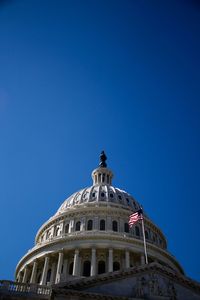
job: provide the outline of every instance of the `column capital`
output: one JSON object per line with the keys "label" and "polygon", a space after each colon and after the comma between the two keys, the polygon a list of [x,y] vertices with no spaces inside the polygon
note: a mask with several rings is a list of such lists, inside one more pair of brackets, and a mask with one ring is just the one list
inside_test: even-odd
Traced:
{"label": "column capital", "polygon": [[59,249],[61,250],[55,252],[54,254],[57,255],[58,253],[58,256],[61,252],[63,255],[64,251],[64,248]]}
{"label": "column capital", "polygon": [[75,254],[79,254],[80,249],[79,251],[79,249],[75,249]]}
{"label": "column capital", "polygon": [[44,261],[49,263],[50,257],[47,255],[44,256]]}

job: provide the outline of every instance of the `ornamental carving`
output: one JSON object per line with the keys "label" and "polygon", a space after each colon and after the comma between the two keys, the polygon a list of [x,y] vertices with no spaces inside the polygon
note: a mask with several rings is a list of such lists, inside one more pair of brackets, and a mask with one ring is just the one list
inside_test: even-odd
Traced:
{"label": "ornamental carving", "polygon": [[134,285],[133,291],[133,295],[134,297],[143,298],[151,296],[156,296],[169,297],[170,300],[176,300],[177,298],[177,293],[175,287],[173,283],[170,279],[164,279],[158,275],[152,272],[152,273],[143,276],[137,277],[135,287]]}

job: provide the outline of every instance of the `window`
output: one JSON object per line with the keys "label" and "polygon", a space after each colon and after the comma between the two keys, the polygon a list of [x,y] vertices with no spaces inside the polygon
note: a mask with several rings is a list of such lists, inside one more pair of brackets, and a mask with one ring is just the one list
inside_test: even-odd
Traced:
{"label": "window", "polygon": [[87,230],[92,230],[93,228],[93,221],[91,220],[89,220],[87,224]]}
{"label": "window", "polygon": [[136,236],[140,237],[138,236],[140,236],[140,231],[138,226],[136,226],[135,229]]}
{"label": "window", "polygon": [[130,224],[126,223],[124,225],[124,232],[129,233],[129,225]]}
{"label": "window", "polygon": [[58,226],[56,229],[55,235],[58,236],[60,233],[60,228]]}
{"label": "window", "polygon": [[69,231],[69,224],[66,224],[65,227],[65,233],[68,233]]}
{"label": "window", "polygon": [[113,271],[121,270],[120,269],[120,263],[118,262],[113,262]]}
{"label": "window", "polygon": [[80,231],[80,227],[81,223],[79,220],[76,224],[75,229],[75,231]]}
{"label": "window", "polygon": [[114,197],[112,193],[111,192],[110,196],[112,199]]}
{"label": "window", "polygon": [[105,193],[103,191],[101,194],[101,197],[104,197],[105,195]]}
{"label": "window", "polygon": [[90,275],[91,264],[90,261],[85,261],[83,265],[83,276],[89,277]]}
{"label": "window", "polygon": [[93,192],[92,195],[92,197],[95,197],[95,192]]}
{"label": "window", "polygon": [[73,273],[73,262],[71,262],[69,266],[69,275],[72,275]]}
{"label": "window", "polygon": [[102,274],[105,273],[105,262],[103,261],[99,261],[98,264],[98,274]]}
{"label": "window", "polygon": [[117,232],[118,230],[118,225],[117,221],[113,221],[112,224],[113,231]]}
{"label": "window", "polygon": [[118,195],[118,197],[121,201],[122,198],[121,195]]}
{"label": "window", "polygon": [[148,239],[149,239],[149,234],[147,230],[145,230],[145,238]]}
{"label": "window", "polygon": [[105,220],[101,219],[103,220],[100,220],[100,230],[105,230]]}

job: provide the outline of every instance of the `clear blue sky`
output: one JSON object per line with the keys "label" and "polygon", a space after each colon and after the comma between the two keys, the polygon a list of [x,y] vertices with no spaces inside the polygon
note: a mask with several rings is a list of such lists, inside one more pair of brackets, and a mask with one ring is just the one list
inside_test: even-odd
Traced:
{"label": "clear blue sky", "polygon": [[114,0],[80,1],[14,0],[0,2],[0,202],[0,221],[1,235],[0,258],[0,279],[12,279],[17,262],[33,245],[36,232],[47,219],[54,214],[60,205],[69,195],[83,187],[91,185],[90,173],[98,164],[99,152],[104,149],[108,157],[108,165],[115,174],[113,185],[129,192],[140,202],[151,219],[162,229],[168,240],[169,251],[173,253],[181,264],[188,276],[200,281],[200,246],[199,235],[200,219],[199,215],[200,205],[200,143],[199,139],[200,123],[200,5],[198,1]]}

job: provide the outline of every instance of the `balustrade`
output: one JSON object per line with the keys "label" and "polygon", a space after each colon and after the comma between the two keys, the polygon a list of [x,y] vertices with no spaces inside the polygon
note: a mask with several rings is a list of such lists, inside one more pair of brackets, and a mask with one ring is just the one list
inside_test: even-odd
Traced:
{"label": "balustrade", "polygon": [[0,291],[2,291],[6,294],[7,293],[11,294],[9,293],[21,294],[26,293],[39,295],[43,295],[43,298],[47,298],[48,299],[51,294],[52,290],[50,287],[33,284],[24,283],[9,281],[1,280],[0,283]]}

